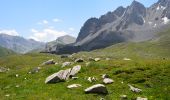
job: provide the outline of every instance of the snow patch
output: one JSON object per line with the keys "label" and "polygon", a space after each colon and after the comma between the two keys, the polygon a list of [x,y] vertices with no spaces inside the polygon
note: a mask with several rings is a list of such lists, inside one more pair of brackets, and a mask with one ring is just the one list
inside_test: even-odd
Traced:
{"label": "snow patch", "polygon": [[167,7],[161,6],[161,9],[165,10],[166,8]]}
{"label": "snow patch", "polygon": [[162,18],[164,24],[166,24],[170,21],[167,17],[163,17],[165,18]]}
{"label": "snow patch", "polygon": [[157,10],[161,9],[160,8],[158,4]]}
{"label": "snow patch", "polygon": [[156,27],[158,25],[156,24],[155,23],[153,27]]}
{"label": "snow patch", "polygon": [[152,22],[148,22],[150,26],[152,23]]}

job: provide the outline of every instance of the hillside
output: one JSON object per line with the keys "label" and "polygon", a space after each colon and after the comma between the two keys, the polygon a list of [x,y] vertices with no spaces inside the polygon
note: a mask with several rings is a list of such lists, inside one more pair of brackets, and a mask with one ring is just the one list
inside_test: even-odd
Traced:
{"label": "hillside", "polygon": [[2,57],[15,54],[16,53],[11,50],[4,48],[0,46],[0,57]]}

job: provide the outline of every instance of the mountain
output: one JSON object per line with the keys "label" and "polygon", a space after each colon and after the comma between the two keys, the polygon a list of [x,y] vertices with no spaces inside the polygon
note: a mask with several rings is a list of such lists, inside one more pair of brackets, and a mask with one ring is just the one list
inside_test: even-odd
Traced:
{"label": "mountain", "polygon": [[147,8],[142,4],[134,0],[131,4],[131,5],[125,8],[123,7],[118,7],[115,11],[111,12],[106,13],[108,14],[103,15],[99,18],[91,18],[87,20],[81,29],[75,43],[71,45],[68,45],[64,47],[57,51],[58,54],[66,53],[70,53],[82,51],[88,51],[96,49],[105,48],[105,47],[119,43],[126,42],[138,42],[147,41],[151,39],[155,38],[156,34],[157,33],[169,28],[170,24],[170,0],[160,0],[156,3]]}
{"label": "mountain", "polygon": [[0,46],[0,57],[2,57],[10,55],[17,54],[13,51]]}
{"label": "mountain", "polygon": [[0,46],[4,47],[8,49],[10,49],[18,53],[26,53],[34,49],[44,46],[44,43],[38,42],[32,39],[26,39],[22,37],[17,36],[13,36],[4,34],[0,34]]}
{"label": "mountain", "polygon": [[59,37],[54,41],[48,42],[45,47],[45,50],[43,51],[48,52],[52,52],[57,51],[55,50],[64,46],[75,42],[76,40],[77,39],[73,37],[68,35],[66,35],[64,36]]}

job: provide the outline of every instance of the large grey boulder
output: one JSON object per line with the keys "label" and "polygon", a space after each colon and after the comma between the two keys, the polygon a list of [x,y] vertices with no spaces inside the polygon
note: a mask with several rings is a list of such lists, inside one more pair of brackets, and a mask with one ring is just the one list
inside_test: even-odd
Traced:
{"label": "large grey boulder", "polygon": [[9,68],[1,67],[0,68],[0,73],[1,73],[11,70]]}
{"label": "large grey boulder", "polygon": [[107,88],[102,84],[98,84],[94,85],[84,90],[86,94],[87,93],[91,93],[104,94],[108,94]]}
{"label": "large grey boulder", "polygon": [[78,66],[73,66],[75,67],[71,68],[65,70],[61,70],[58,72],[53,74],[46,78],[45,83],[55,83],[62,82],[67,80],[71,77],[76,75],[81,69],[81,66],[80,65],[76,65]]}
{"label": "large grey boulder", "polygon": [[58,72],[53,74],[46,78],[45,82],[46,84],[49,83],[53,83],[62,82],[68,79],[69,78],[69,74],[71,70],[71,68],[70,68],[66,70],[61,70]]}
{"label": "large grey boulder", "polygon": [[70,74],[71,77],[76,75],[81,69],[81,65],[76,65],[78,66],[74,66],[71,71]]}

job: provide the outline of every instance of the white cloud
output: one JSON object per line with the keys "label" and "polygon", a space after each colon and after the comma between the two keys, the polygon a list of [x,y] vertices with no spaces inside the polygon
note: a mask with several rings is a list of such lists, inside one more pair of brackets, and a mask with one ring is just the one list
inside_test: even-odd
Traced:
{"label": "white cloud", "polygon": [[0,30],[0,34],[5,34],[14,36],[18,36],[19,35],[17,31],[15,29],[9,30],[7,30],[3,29],[5,30]]}
{"label": "white cloud", "polygon": [[56,18],[52,20],[54,21],[52,22],[61,22],[63,20],[61,20],[57,18]]}
{"label": "white cloud", "polygon": [[71,27],[71,28],[68,29],[71,31],[75,31],[75,29]]}
{"label": "white cloud", "polygon": [[38,24],[43,25],[43,24],[47,24],[50,23],[46,20],[42,20],[41,22],[38,22]]}
{"label": "white cloud", "polygon": [[47,42],[52,41],[57,39],[58,37],[63,36],[69,34],[63,31],[59,31],[54,29],[49,28],[45,28],[47,29],[44,29],[40,31],[39,31],[35,29],[31,29],[31,32],[34,34],[29,37],[30,38],[38,41]]}

